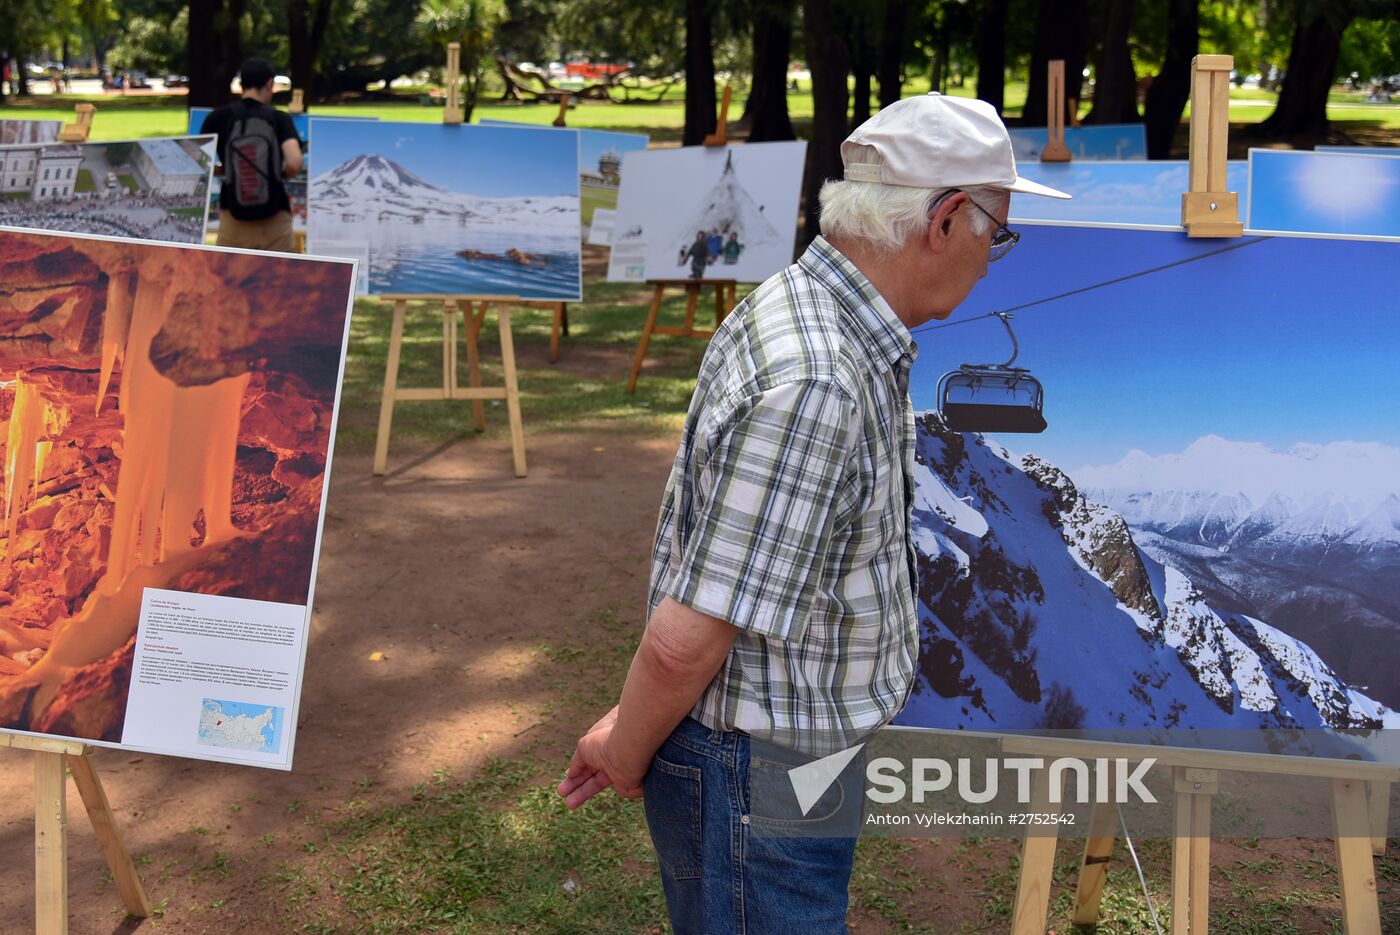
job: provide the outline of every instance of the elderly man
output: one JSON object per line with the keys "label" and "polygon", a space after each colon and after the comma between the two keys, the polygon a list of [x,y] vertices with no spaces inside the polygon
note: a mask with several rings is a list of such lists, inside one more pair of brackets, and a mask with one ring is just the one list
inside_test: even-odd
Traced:
{"label": "elderly man", "polygon": [[643,794],[672,922],[677,933],[842,933],[855,838],[757,835],[766,815],[748,793],[751,740],[802,749],[804,735],[826,733],[851,743],[889,722],[905,706],[918,655],[914,554],[909,529],[914,428],[907,388],[916,349],[909,329],[949,314],[1018,238],[1004,226],[1012,191],[1068,197],[1017,177],[1009,137],[996,112],[986,103],[932,94],[892,104],[861,126],[841,145],[846,179],[822,187],[820,236],[796,263],[764,283],[728,317],[707,351],[663,501],[654,548],[649,621],[625,682],[620,704],[581,738],[560,791],[571,808],[610,785],[623,797]]}

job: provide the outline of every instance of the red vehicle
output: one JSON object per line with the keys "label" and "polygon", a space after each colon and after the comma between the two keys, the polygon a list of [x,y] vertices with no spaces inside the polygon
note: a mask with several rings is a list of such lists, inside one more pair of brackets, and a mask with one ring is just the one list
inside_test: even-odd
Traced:
{"label": "red vehicle", "polygon": [[588,80],[598,80],[610,75],[614,75],[627,70],[629,66],[622,64],[614,64],[575,62],[566,63],[566,72],[569,77],[576,77]]}

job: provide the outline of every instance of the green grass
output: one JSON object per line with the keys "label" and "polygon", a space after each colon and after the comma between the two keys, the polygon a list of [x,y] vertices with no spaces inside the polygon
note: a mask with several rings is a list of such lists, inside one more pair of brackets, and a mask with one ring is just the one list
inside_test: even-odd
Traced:
{"label": "green grass", "polygon": [[135,194],[139,187],[135,177],[129,174],[117,174],[118,183],[130,193]]}
{"label": "green grass", "polygon": [[95,192],[97,189],[96,183],[90,170],[84,168],[80,168],[75,183],[75,193],[86,193]]}
{"label": "green grass", "polygon": [[[72,119],[72,105],[84,100],[98,107],[91,138],[98,141],[184,134],[188,128],[185,97],[176,95],[154,95],[137,98],[65,96],[57,99],[45,96],[10,103],[0,111],[12,116],[36,119]],[[656,141],[677,142],[684,124],[684,86],[676,84],[660,102],[617,103],[581,102],[569,110],[567,119],[571,126],[649,133]],[[416,93],[407,93],[397,100],[377,100],[346,104],[316,105],[313,114],[370,117],[386,120],[430,123],[441,121],[441,107],[421,105]],[[1400,129],[1400,104],[1366,104],[1363,93],[1334,90],[1329,97],[1328,117],[1345,133],[1349,127]],[[499,103],[487,94],[473,111],[472,120],[495,119],[549,126],[559,112],[555,104]],[[1238,123],[1257,123],[1272,113],[1277,93],[1254,88],[1231,89],[1231,121]],[[789,112],[801,132],[814,114],[809,82],[803,81],[799,91],[789,91]],[[1007,82],[1005,89],[1005,113],[1008,118],[1019,117],[1028,90],[1025,82]],[[928,78],[914,77],[903,86],[905,97],[928,91]],[[970,80],[959,86],[950,84],[947,90],[953,96],[974,97],[976,83]],[[739,118],[747,92],[739,90],[731,106],[730,119]],[[1080,114],[1087,114],[1090,104],[1084,103]],[[879,105],[872,98],[872,111]]]}
{"label": "green grass", "polygon": [[592,223],[593,212],[597,208],[612,210],[616,209],[618,197],[618,189],[606,190],[584,187],[581,191],[581,211],[583,224],[588,225]]}
{"label": "green grass", "polygon": [[[633,397],[625,393],[630,361],[644,323],[650,288],[625,284],[588,282],[584,302],[569,304],[570,334],[561,340],[560,362],[552,365],[545,361],[552,321],[551,311],[517,309],[511,314],[525,433],[611,428],[658,433],[674,432],[684,414],[694,387],[694,377],[707,343],[703,340],[658,336],[652,339],[644,372]],[[373,444],[385,369],[392,305],[371,299],[358,299],[353,317],[337,444],[361,450]],[[406,322],[398,383],[402,386],[442,386],[442,305],[413,303]],[[413,401],[395,405],[393,437],[437,441],[472,434],[470,402]],[[493,310],[479,334],[483,382],[501,384],[499,332]],[[505,438],[508,430],[504,405],[486,404],[486,437]],[[685,295],[676,291],[664,304],[658,322],[679,325],[683,317]],[[707,328],[712,322],[712,298],[703,295],[696,325]],[[460,353],[460,384],[468,383],[465,351]]]}

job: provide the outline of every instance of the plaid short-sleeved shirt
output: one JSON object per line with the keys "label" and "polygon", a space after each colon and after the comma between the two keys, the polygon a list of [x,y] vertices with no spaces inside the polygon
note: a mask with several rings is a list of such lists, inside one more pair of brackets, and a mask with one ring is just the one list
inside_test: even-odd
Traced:
{"label": "plaid short-sleeved shirt", "polygon": [[902,323],[864,275],[834,247],[819,237],[797,262],[759,287],[724,321],[707,350],[660,510],[649,593],[649,616],[668,595],[683,605],[728,621],[741,631],[726,662],[690,714],[713,729],[735,729],[796,747],[812,732],[833,732],[847,738],[864,735],[890,720],[903,707],[913,680],[918,648],[914,595],[916,576],[908,519],[913,490],[914,427],[907,382],[917,348]]}

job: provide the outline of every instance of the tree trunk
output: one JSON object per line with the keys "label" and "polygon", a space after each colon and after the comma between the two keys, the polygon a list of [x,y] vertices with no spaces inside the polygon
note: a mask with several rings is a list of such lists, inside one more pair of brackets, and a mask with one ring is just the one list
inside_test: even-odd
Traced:
{"label": "tree trunk", "polygon": [[812,75],[813,109],[812,137],[808,146],[803,188],[803,197],[806,213],[805,225],[799,246],[805,248],[819,233],[819,191],[825,180],[842,178],[843,171],[839,147],[847,135],[849,52],[844,36],[836,27],[832,0],[805,0],[803,7],[803,23],[806,36],[806,55]]}
{"label": "tree trunk", "polygon": [[871,117],[870,99],[872,88],[872,76],[866,65],[863,63],[852,68],[854,79],[853,83],[850,125],[853,130]]}
{"label": "tree trunk", "polygon": [[902,65],[906,48],[910,10],[909,0],[885,0],[885,5],[875,72],[879,87],[879,104],[882,109],[900,100],[902,93]]}
{"label": "tree trunk", "polygon": [[749,128],[749,142],[759,142],[794,140],[795,136],[789,115],[787,99],[787,71],[790,59],[792,28],[795,0],[763,0],[756,5],[752,39],[753,61],[753,82],[743,117]]}
{"label": "tree trunk", "polygon": [[1170,0],[1167,51],[1162,69],[1153,79],[1145,98],[1145,127],[1149,159],[1169,159],[1182,114],[1190,96],[1191,62],[1197,52],[1199,38],[1199,0]]}
{"label": "tree trunk", "polygon": [[307,0],[287,0],[290,78],[293,88],[301,89],[308,102],[313,95],[316,83],[316,66],[322,42],[332,9],[334,0],[315,0],[313,8]]}
{"label": "tree trunk", "polygon": [[977,34],[978,69],[977,74],[977,97],[993,106],[999,114],[1004,110],[1004,103],[1006,55],[1006,21],[1008,13],[1008,0],[985,0]]}
{"label": "tree trunk", "polygon": [[686,85],[683,145],[699,145],[708,134],[715,131],[716,112],[715,74],[711,27],[712,12],[708,0],[685,0],[685,75]]}
{"label": "tree trunk", "polygon": [[1099,58],[1092,110],[1086,119],[1086,123],[1135,123],[1141,120],[1137,102],[1137,80],[1129,47],[1129,35],[1133,14],[1133,0],[1109,0],[1102,51]]}
{"label": "tree trunk", "polygon": [[1326,110],[1328,93],[1335,79],[1341,37],[1353,16],[1351,12],[1338,9],[1341,4],[1331,4],[1330,8],[1320,5],[1309,15],[1300,20],[1294,33],[1283,84],[1275,111],[1258,126],[1260,135],[1313,143],[1325,137],[1328,127]]}
{"label": "tree trunk", "polygon": [[1027,97],[1021,121],[1025,126],[1046,126],[1047,122],[1048,63],[1053,60],[1065,60],[1065,100],[1079,98],[1087,50],[1088,13],[1086,0],[1046,0],[1040,4],[1032,52]]}
{"label": "tree trunk", "polygon": [[241,41],[239,26],[244,10],[244,0],[191,0],[189,6],[186,54],[189,82],[188,105],[193,106],[216,107],[226,103],[229,97],[229,85],[241,64]]}

